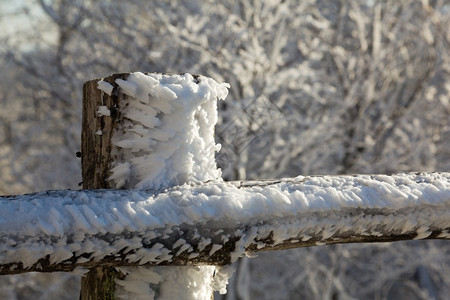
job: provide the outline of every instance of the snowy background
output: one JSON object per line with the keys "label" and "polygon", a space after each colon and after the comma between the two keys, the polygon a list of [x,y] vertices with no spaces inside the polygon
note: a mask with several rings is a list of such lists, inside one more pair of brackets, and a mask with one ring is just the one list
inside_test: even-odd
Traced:
{"label": "snowy background", "polygon": [[[0,194],[18,194],[49,189],[77,189],[81,178],[80,160],[74,155],[80,148],[82,82],[120,72],[143,71],[153,72],[198,73],[232,85],[226,101],[220,103],[216,140],[223,148],[216,158],[226,180],[282,177],[317,174],[385,173],[408,171],[450,171],[450,4],[448,0],[398,1],[287,1],[194,1],[71,1],[67,0],[11,2],[0,0],[0,77]],[[450,294],[450,244],[445,241],[412,241],[389,244],[326,246],[260,254],[257,258],[240,260],[225,299],[444,299]],[[0,277],[0,299],[78,299],[79,278],[69,273],[52,274],[29,274]]]}

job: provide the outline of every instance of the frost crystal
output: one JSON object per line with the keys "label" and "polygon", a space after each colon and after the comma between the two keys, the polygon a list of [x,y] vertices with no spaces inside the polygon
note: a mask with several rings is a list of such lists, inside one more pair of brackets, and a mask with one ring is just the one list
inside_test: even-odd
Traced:
{"label": "frost crystal", "polygon": [[97,84],[98,89],[99,89],[108,95],[111,96],[111,94],[113,90],[113,86],[109,83],[102,80],[99,80]]}
{"label": "frost crystal", "polygon": [[[183,184],[189,181],[205,181],[221,178],[221,171],[217,167],[214,159],[215,153],[220,149],[220,145],[216,145],[214,139],[214,127],[217,122],[217,100],[224,99],[227,95],[229,85],[225,83],[219,84],[212,79],[201,76],[195,77],[189,74],[177,75],[170,75],[150,73],[146,75],[137,71],[129,75],[127,80],[117,79],[116,82],[126,96],[120,104],[120,112],[124,118],[123,127],[114,134],[112,142],[116,146],[112,153],[118,158],[112,168],[112,174],[109,178],[117,188],[157,189]],[[125,170],[123,164],[128,164]]]}

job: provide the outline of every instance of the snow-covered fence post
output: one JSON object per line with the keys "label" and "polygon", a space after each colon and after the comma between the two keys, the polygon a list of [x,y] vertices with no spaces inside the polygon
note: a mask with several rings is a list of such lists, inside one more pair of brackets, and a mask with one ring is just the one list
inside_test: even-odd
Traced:
{"label": "snow-covered fence post", "polygon": [[[198,183],[221,178],[221,172],[216,166],[214,157],[220,146],[214,143],[214,127],[217,121],[217,100],[226,98],[228,84],[220,84],[209,78],[187,74],[177,75],[135,72],[119,74],[86,82],[83,88],[82,157],[82,171],[83,189],[126,189],[159,190],[187,183]],[[192,293],[212,295],[211,282],[215,267],[203,266],[196,269],[192,267],[157,267],[147,270],[130,267],[125,271],[131,273],[122,281],[116,281],[127,276],[112,267],[97,267],[90,270],[82,279],[81,299],[112,299],[117,296],[136,299],[140,296],[147,298],[152,295],[169,295],[176,290],[183,292],[182,298],[189,298],[189,280],[197,280],[202,277],[204,282],[197,282],[198,286],[190,284]],[[121,288],[118,293],[115,288],[117,282]],[[144,285],[144,289],[136,289],[138,285]],[[174,277],[183,276],[187,278],[182,280]],[[133,282],[133,276],[138,278]]]}

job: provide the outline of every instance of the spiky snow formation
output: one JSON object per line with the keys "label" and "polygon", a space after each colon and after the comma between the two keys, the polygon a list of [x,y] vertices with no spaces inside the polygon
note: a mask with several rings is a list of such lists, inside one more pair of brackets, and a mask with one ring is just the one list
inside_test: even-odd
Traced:
{"label": "spiky snow formation", "polygon": [[124,280],[115,280],[119,287],[116,296],[121,299],[140,299],[145,300],[157,298],[158,299],[180,299],[207,300],[211,299],[212,291],[218,291],[222,294],[226,294],[226,285],[233,269],[229,267],[203,266],[179,266],[177,267],[126,267],[120,268],[121,273],[128,274]]}
{"label": "spiky snow formation", "polygon": [[[214,128],[217,122],[217,100],[226,99],[229,85],[225,83],[219,84],[210,78],[188,74],[172,75],[152,73],[146,74],[138,72],[130,74],[126,80],[115,79],[125,97],[119,101],[120,115],[123,119],[112,138],[113,148],[112,154],[115,158],[110,178],[117,188],[160,189],[195,181],[217,180],[221,178],[221,171],[217,167],[214,157],[220,146],[214,142]],[[210,299],[213,290],[210,283],[216,267],[212,266],[203,267],[162,267],[149,269],[142,267],[135,268],[124,280],[118,280],[118,293],[134,299],[148,299],[154,296],[154,292],[146,282],[158,286],[158,299]],[[98,88],[110,95],[112,91],[111,85],[99,80]],[[158,270],[160,275],[156,280],[154,275]],[[106,115],[100,106],[99,113]]]}
{"label": "spiky snow formation", "polygon": [[[225,83],[220,84],[210,78],[188,74],[174,75],[135,72],[130,74],[126,80],[116,79],[116,83],[120,86],[121,92],[126,95],[119,103],[119,110],[123,119],[112,139],[114,147],[112,153],[116,160],[113,164],[111,179],[117,188],[158,189],[183,184],[189,181],[207,181],[221,178],[221,171],[217,167],[214,158],[216,152],[220,150],[220,146],[214,142],[214,127],[217,122],[217,100],[225,99],[228,93],[229,84]],[[112,90],[101,80],[98,88],[108,93]]]}
{"label": "spiky snow formation", "polygon": [[231,263],[241,256],[251,244],[256,248],[265,247],[264,241],[269,235],[273,246],[292,239],[303,240],[315,239],[318,244],[350,234],[357,236],[378,236],[383,232],[387,234],[415,233],[417,239],[424,239],[433,231],[441,229],[440,238],[449,238],[450,216],[450,173],[431,173],[427,174],[369,175],[347,176],[299,177],[268,182],[263,181],[243,182],[210,182],[202,184],[177,186],[160,192],[111,190],[58,191],[0,198],[0,262],[4,264],[21,262],[24,268],[32,267],[38,260],[49,256],[50,263],[60,263],[70,259],[71,263],[81,264],[90,260],[99,261],[112,254],[122,251],[124,261],[141,264],[170,262],[183,255],[192,259],[206,251],[210,257],[233,237],[237,238],[231,254]]}

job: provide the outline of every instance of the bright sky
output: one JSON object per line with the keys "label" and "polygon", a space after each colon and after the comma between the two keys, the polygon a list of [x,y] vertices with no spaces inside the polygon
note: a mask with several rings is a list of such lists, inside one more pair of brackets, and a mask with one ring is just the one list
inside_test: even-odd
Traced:
{"label": "bright sky", "polygon": [[25,0],[14,1],[0,0],[0,20],[2,29],[0,32],[0,34],[9,34],[14,32],[18,28],[22,28],[28,26],[29,22],[28,17],[25,13],[24,9],[26,8]]}
{"label": "bright sky", "polygon": [[45,15],[39,6],[35,1],[27,0],[17,0],[13,1],[5,0],[0,0],[0,38],[9,37],[15,43],[20,43],[20,49],[27,48],[30,44],[24,41],[24,36],[28,41],[28,36],[39,34],[39,38],[47,40],[54,39],[55,35],[51,31],[49,24]]}

